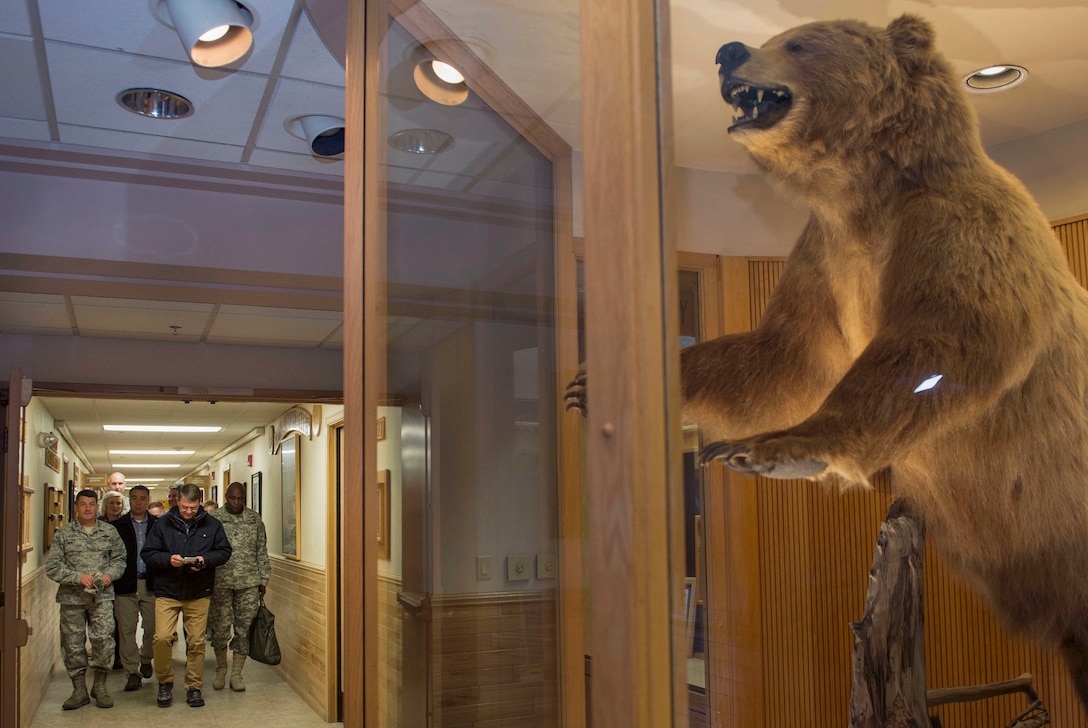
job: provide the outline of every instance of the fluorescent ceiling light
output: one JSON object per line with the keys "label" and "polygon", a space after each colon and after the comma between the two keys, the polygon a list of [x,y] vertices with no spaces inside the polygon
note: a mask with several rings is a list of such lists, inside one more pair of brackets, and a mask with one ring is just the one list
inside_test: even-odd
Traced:
{"label": "fluorescent ceiling light", "polygon": [[107,451],[112,455],[191,455],[196,454],[194,450],[111,450]]}
{"label": "fluorescent ceiling light", "polygon": [[142,476],[137,479],[135,479],[130,483],[126,482],[126,486],[130,488],[132,485],[136,485],[155,482],[161,482],[167,479],[166,478],[158,477],[142,477]]}
{"label": "fluorescent ceiling light", "polygon": [[185,433],[215,433],[221,431],[223,427],[213,426],[177,426],[155,425],[103,425],[104,431],[129,432]]}
{"label": "fluorescent ceiling light", "polygon": [[181,464],[133,464],[125,463],[121,464],[115,463],[110,467],[121,469],[145,468],[152,469],[160,469],[179,468]]}

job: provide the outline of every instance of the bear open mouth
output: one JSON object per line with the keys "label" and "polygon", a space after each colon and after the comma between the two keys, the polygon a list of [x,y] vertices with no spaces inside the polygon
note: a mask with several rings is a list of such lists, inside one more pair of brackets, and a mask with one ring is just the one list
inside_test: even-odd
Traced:
{"label": "bear open mouth", "polygon": [[728,87],[723,85],[722,90],[723,99],[730,103],[737,114],[733,119],[733,124],[727,129],[730,133],[739,128],[750,128],[763,129],[771,127],[781,119],[789,109],[792,103],[792,98],[788,89],[755,87],[745,83],[739,83]]}

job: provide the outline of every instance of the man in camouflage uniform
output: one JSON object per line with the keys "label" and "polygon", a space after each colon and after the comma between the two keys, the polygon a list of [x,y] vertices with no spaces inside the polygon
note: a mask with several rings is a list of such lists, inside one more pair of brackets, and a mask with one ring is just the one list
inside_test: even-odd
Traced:
{"label": "man in camouflage uniform", "polygon": [[246,689],[242,674],[243,666],[249,651],[249,630],[271,574],[267,550],[266,531],[259,513],[245,506],[245,486],[239,482],[233,482],[227,487],[225,507],[217,509],[208,515],[220,520],[233,550],[230,560],[216,571],[215,585],[209,610],[211,638],[216,658],[216,672],[212,688],[222,689],[226,683],[228,638],[233,634],[229,646],[234,652],[229,685],[233,691],[242,691]]}
{"label": "man in camouflage uniform", "polygon": [[[73,694],[62,704],[63,710],[73,710],[89,703],[85,674],[89,664],[94,669],[94,684],[91,693],[100,709],[112,707],[113,701],[106,689],[106,679],[112,664],[114,652],[113,582],[125,572],[126,549],[116,529],[108,523],[97,520],[98,500],[96,492],[88,489],[76,494],[76,519],[57,530],[46,560],[45,574],[59,584],[55,600],[60,606],[60,634],[64,663],[73,685]],[[92,646],[89,660],[86,648],[88,637]]]}

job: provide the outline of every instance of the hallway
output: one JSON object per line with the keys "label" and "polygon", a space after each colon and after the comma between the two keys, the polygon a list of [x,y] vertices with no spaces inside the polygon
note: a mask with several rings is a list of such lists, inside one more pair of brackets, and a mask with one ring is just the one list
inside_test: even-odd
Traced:
{"label": "hallway", "polygon": [[184,673],[184,654],[180,642],[174,650],[175,689],[173,706],[165,709],[156,706],[157,685],[154,680],[144,680],[142,689],[124,693],[125,674],[122,670],[111,671],[107,687],[116,704],[111,709],[100,709],[93,702],[77,710],[63,711],[60,706],[71,693],[72,687],[62,664],[58,663],[54,669],[48,690],[34,720],[22,728],[51,728],[60,727],[103,728],[121,725],[130,728],[162,725],[167,722],[173,725],[191,725],[203,728],[320,728],[342,726],[342,723],[328,724],[268,666],[250,660],[245,663],[246,692],[212,689],[211,681],[215,671],[215,660],[210,648],[206,657],[203,693],[207,704],[201,708],[190,708],[185,702],[185,691],[181,683]]}

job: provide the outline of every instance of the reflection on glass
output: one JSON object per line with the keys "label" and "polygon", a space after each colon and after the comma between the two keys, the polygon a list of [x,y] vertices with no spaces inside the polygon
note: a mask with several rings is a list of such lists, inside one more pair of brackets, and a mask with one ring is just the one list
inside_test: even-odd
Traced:
{"label": "reflection on glass", "polygon": [[556,172],[551,161],[465,85],[465,97],[455,105],[421,92],[416,71],[433,56],[395,20],[384,38],[389,71],[384,81],[382,139],[449,139],[426,150],[419,143],[389,144],[385,150],[385,327],[387,332],[384,435],[378,446],[379,466],[388,481],[389,559],[380,559],[380,725],[393,727],[470,725],[513,719],[530,726],[559,725],[556,414]]}

